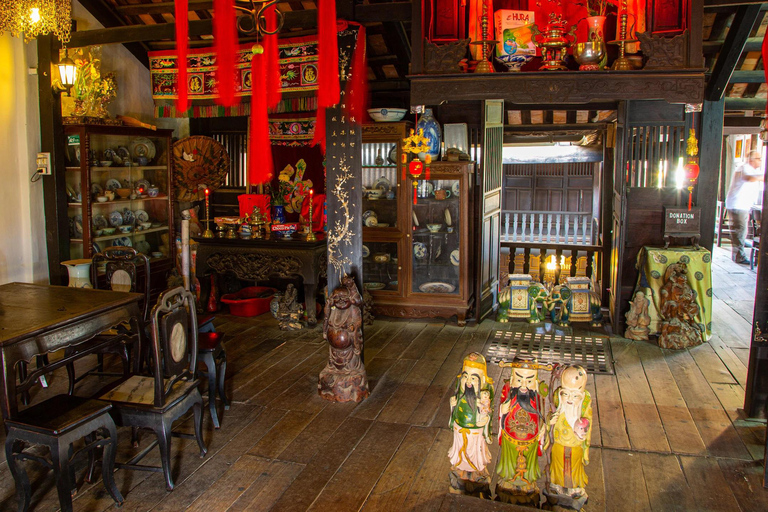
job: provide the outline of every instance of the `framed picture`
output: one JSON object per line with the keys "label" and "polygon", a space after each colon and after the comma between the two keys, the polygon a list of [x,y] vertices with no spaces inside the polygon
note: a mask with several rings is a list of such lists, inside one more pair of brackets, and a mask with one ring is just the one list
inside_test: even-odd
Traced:
{"label": "framed picture", "polygon": [[739,160],[742,156],[743,141],[744,140],[740,139],[736,141],[735,152],[735,158]]}

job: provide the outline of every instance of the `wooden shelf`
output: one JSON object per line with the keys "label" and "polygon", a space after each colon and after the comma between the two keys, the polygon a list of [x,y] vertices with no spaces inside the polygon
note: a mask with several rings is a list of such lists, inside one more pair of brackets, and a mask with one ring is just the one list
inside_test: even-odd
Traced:
{"label": "wooden shelf", "polygon": [[[93,201],[91,203],[92,206],[107,206],[117,204],[125,204],[138,201],[148,201],[161,200],[165,201],[167,198],[166,194],[162,196],[152,197],[146,197],[134,199],[115,199],[117,200],[103,202]],[[81,207],[84,205],[81,203],[68,203],[68,206],[73,207]]]}
{"label": "wooden shelf", "polygon": [[130,237],[138,235],[143,235],[155,232],[162,232],[168,230],[168,226],[162,226],[157,228],[152,228],[140,231],[133,231],[129,233],[120,233],[118,227],[118,232],[112,235],[98,236],[93,238],[93,241],[97,242],[99,241],[110,240],[125,237]]}
{"label": "wooden shelf", "polygon": [[136,165],[128,166],[124,166],[110,166],[106,167],[98,166],[92,166],[89,168],[93,171],[104,171],[127,170],[166,170],[168,166],[140,166]]}

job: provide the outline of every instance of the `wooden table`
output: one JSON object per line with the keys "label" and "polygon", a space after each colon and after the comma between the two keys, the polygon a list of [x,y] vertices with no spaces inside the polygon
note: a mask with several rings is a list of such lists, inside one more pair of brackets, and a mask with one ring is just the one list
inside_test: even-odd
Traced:
{"label": "wooden table", "polygon": [[14,418],[18,412],[16,375],[17,365],[20,361],[30,362],[34,357],[69,347],[78,346],[74,354],[31,372],[19,385],[22,389],[25,384],[34,381],[42,374],[63,366],[70,361],[88,354],[105,345],[104,341],[96,341],[96,335],[123,322],[129,322],[132,332],[137,332],[143,338],[143,321],[139,302],[144,298],[142,294],[19,283],[0,285],[0,362],[2,366],[2,394],[0,404],[4,418]]}
{"label": "wooden table", "polygon": [[197,275],[199,279],[212,271],[219,273],[231,273],[240,279],[258,281],[267,279],[271,276],[288,277],[300,275],[303,279],[305,303],[308,322],[311,326],[316,325],[316,298],[317,286],[321,278],[326,276],[327,268],[327,245],[323,234],[317,233],[317,241],[309,242],[301,238],[279,239],[272,238],[251,240],[219,238],[208,239],[204,238],[194,238],[199,244],[197,251]]}

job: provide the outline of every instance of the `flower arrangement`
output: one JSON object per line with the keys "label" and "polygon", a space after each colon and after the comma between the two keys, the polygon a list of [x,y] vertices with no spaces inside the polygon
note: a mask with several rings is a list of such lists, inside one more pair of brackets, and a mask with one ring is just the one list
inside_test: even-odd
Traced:
{"label": "flower arrangement", "polygon": [[92,47],[80,54],[75,54],[75,60],[78,70],[76,81],[73,88],[75,108],[74,115],[79,116],[91,116],[101,118],[108,118],[107,105],[117,97],[117,84],[114,73],[101,74],[101,47]]}
{"label": "flower arrangement", "polygon": [[607,11],[608,0],[585,0],[575,2],[576,4],[581,6],[585,8],[588,12],[589,16],[605,16]]}
{"label": "flower arrangement", "polygon": [[[290,179],[292,172],[288,173],[285,168],[279,175],[277,186],[271,186],[272,206],[285,206],[293,189],[293,184]],[[292,166],[290,171],[293,171]]]}

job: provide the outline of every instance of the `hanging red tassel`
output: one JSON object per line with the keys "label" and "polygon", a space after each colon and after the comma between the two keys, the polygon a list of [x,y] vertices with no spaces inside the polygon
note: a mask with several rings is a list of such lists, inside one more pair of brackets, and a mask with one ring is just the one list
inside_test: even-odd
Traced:
{"label": "hanging red tassel", "polygon": [[327,108],[336,105],[339,101],[340,95],[338,39],[335,0],[319,0],[318,6],[318,106]]}
{"label": "hanging red tassel", "polygon": [[[248,145],[248,175],[250,184],[257,185],[270,181],[274,173],[271,144],[269,134],[267,99],[266,94],[257,93],[252,95],[249,144]],[[265,82],[267,59],[263,53],[263,49],[260,45],[256,45],[261,51],[253,54],[251,62],[251,70],[252,82],[254,90],[259,90],[256,86],[257,80],[262,84],[262,91]]]}
{"label": "hanging red tassel", "polygon": [[316,118],[312,143],[313,146],[319,144],[324,155],[326,151],[326,109],[323,107],[318,107],[316,114]]}
{"label": "hanging red tassel", "polygon": [[[264,36],[264,46],[267,59],[267,70],[266,81],[267,101],[269,108],[275,108],[279,104],[282,95],[281,86],[281,74],[279,64],[279,47],[278,36],[276,33]],[[267,31],[275,31],[277,27],[276,5],[272,4],[265,13]]]}
{"label": "hanging red tassel", "polygon": [[215,102],[225,107],[231,107],[236,103],[235,90],[235,57],[237,50],[237,35],[234,0],[214,0],[214,15],[213,26],[217,68],[216,75],[218,94]]}
{"label": "hanging red tassel", "polygon": [[179,114],[185,112],[189,107],[189,102],[187,86],[187,65],[188,43],[188,0],[175,0],[175,23],[177,55],[178,78],[177,81],[177,96],[176,107]]}
{"label": "hanging red tassel", "polygon": [[362,124],[365,117],[368,98],[368,87],[366,54],[367,50],[366,45],[366,32],[364,26],[359,25],[356,45],[352,61],[351,70],[351,79],[346,83],[347,99],[347,111],[349,119],[358,124]]}

